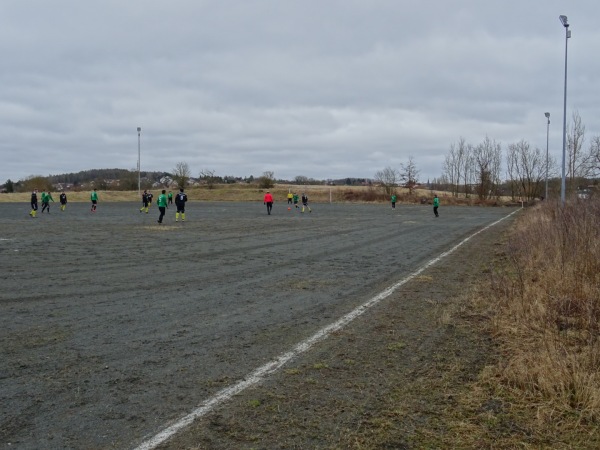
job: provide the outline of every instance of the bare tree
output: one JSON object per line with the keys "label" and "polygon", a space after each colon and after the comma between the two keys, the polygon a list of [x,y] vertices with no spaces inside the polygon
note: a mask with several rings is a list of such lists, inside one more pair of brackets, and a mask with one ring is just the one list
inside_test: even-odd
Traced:
{"label": "bare tree", "polygon": [[138,187],[138,176],[137,169],[132,169],[123,173],[120,178],[119,183],[119,190],[130,191],[137,191]]}
{"label": "bare tree", "polygon": [[451,145],[449,153],[446,157],[444,163],[444,173],[445,178],[450,185],[450,189],[455,198],[461,191],[461,183],[462,185],[462,190],[467,197],[470,194],[474,171],[473,164],[473,146],[467,143],[464,137],[460,137],[457,143]]}
{"label": "bare tree", "polygon": [[215,174],[215,170],[207,169],[202,169],[200,172],[200,178],[206,181],[208,189],[213,189],[215,185],[215,184],[218,180],[218,178]]}
{"label": "bare tree", "polygon": [[418,183],[418,179],[420,172],[417,168],[414,159],[411,154],[407,163],[405,164],[401,164],[400,178],[404,186],[409,189],[409,194],[412,195],[415,187]]}
{"label": "bare tree", "polygon": [[517,167],[519,158],[518,157],[517,144],[509,144],[507,151],[506,159],[507,169],[507,177],[511,195],[511,199],[515,201],[520,192],[519,186],[518,175],[518,171]]}
{"label": "bare tree", "polygon": [[589,172],[591,176],[596,177],[600,176],[600,136],[594,136],[591,141],[589,153],[590,156],[588,165],[589,167]]}
{"label": "bare tree", "polygon": [[431,187],[432,190],[446,190],[451,191],[451,187],[448,179],[446,175],[442,174],[439,178],[436,179],[435,178]]}
{"label": "bare tree", "polygon": [[380,185],[386,195],[391,195],[395,190],[399,183],[400,176],[398,170],[389,166],[380,171],[376,172],[374,179],[376,183]]}
{"label": "bare tree", "polygon": [[468,146],[464,138],[461,136],[456,144],[451,144],[449,154],[446,156],[444,164],[444,173],[452,186],[452,193],[454,197],[458,196],[461,179],[465,174],[466,165],[465,163],[468,156]]}
{"label": "bare tree", "polygon": [[272,171],[265,171],[262,175],[258,180],[260,188],[267,189],[274,187],[275,183],[274,172]]}
{"label": "bare tree", "polygon": [[[545,157],[539,148],[531,149],[529,144],[526,140],[522,140],[514,144],[509,144],[507,151],[507,163],[510,183],[517,188],[519,193],[529,201],[533,200],[542,194],[543,184],[545,177]],[[512,192],[514,198],[516,192]]]}
{"label": "bare tree", "polygon": [[480,199],[491,198],[498,195],[498,190],[500,182],[500,173],[502,157],[501,145],[487,136],[483,142],[476,146],[473,151],[473,155],[474,169],[477,182],[477,193]]}
{"label": "bare tree", "polygon": [[568,160],[567,175],[569,179],[571,190],[575,185],[576,178],[585,178],[589,176],[589,166],[590,154],[584,152],[583,145],[585,138],[585,129],[578,111],[574,111],[572,115],[572,124],[567,127],[567,152]]}
{"label": "bare tree", "polygon": [[40,175],[31,175],[25,179],[20,182],[20,192],[26,192],[34,190],[32,189],[37,189],[41,192],[43,190],[52,190],[52,184],[48,178]]}
{"label": "bare tree", "polygon": [[447,154],[444,161],[443,170],[443,175],[447,181],[450,186],[450,190],[453,196],[458,196],[458,191],[457,170],[457,166],[455,157],[455,153],[454,144],[452,144],[450,150],[449,154]]}
{"label": "bare tree", "polygon": [[173,170],[173,179],[177,184],[181,188],[186,188],[190,177],[191,173],[189,166],[187,162],[178,162]]}
{"label": "bare tree", "polygon": [[299,185],[303,185],[308,184],[309,180],[309,178],[305,176],[299,175],[294,178],[294,183]]}
{"label": "bare tree", "polygon": [[472,192],[472,186],[475,182],[475,176],[476,172],[475,169],[474,148],[472,144],[467,144],[465,151],[465,156],[463,162],[464,166],[462,171],[463,175],[463,189],[466,197],[469,197]]}

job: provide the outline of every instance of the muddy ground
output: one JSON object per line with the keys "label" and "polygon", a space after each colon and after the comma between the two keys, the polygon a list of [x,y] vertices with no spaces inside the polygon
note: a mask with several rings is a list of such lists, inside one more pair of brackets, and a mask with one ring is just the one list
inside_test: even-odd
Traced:
{"label": "muddy ground", "polygon": [[[85,203],[73,203],[62,213],[53,205],[52,212],[31,220],[27,204],[0,204],[0,258],[2,289],[0,293],[0,444],[6,448],[134,448],[214,395],[368,300],[484,226],[513,212],[506,208],[440,208],[440,218],[434,218],[430,206],[401,206],[316,204],[305,215],[278,203],[269,217],[261,204],[190,203],[186,223],[175,223],[170,209],[164,224],[158,226],[156,207],[148,215],[138,212],[136,203],[101,203],[94,214]],[[462,385],[474,377],[490,355],[489,342],[482,336],[450,319],[447,312],[486,269],[509,219],[481,234],[401,288],[339,332],[291,362],[261,384],[242,392],[163,444],[164,448],[228,449],[233,448],[419,448],[414,429],[434,425],[437,412],[453,401],[449,386]]]}

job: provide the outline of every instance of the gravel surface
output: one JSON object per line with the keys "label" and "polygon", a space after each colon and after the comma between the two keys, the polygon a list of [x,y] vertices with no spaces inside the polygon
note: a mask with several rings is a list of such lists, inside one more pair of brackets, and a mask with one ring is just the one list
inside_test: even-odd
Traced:
{"label": "gravel surface", "polygon": [[[95,214],[84,203],[72,203],[64,213],[53,205],[52,212],[30,219],[27,204],[0,204],[0,256],[1,274],[0,443],[7,448],[132,448],[192,411],[216,393],[319,331],[476,231],[514,211],[508,208],[440,207],[440,217],[435,219],[430,206],[397,206],[395,211],[384,205],[316,204],[305,214],[277,202],[270,217],[261,203],[188,203],[186,223],[174,223],[174,209],[169,209],[164,224],[157,224],[158,212],[154,206],[149,214],[139,213],[137,203],[100,203]],[[363,386],[364,397],[374,401],[390,389],[376,371],[395,362],[399,354],[410,356],[394,372],[414,383],[420,348],[424,359],[458,331],[435,325],[430,302],[422,301],[424,296],[437,303],[464,289],[466,280],[484,264],[507,219],[428,271],[438,272],[434,281],[425,273],[355,322],[286,367],[269,380],[225,404],[164,445],[176,448],[305,448],[352,447],[345,439],[357,431],[357,410],[342,405],[356,405],[352,388],[325,397],[322,390],[347,385]],[[381,344],[394,359],[371,363],[365,358]],[[473,355],[473,365],[482,358]]]}

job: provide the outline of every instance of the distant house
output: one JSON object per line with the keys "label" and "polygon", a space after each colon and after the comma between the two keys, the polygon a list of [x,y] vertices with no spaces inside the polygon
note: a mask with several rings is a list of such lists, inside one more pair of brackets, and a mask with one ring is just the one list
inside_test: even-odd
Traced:
{"label": "distant house", "polygon": [[590,189],[586,188],[582,189],[579,189],[577,192],[577,197],[580,199],[589,199],[592,193]]}
{"label": "distant house", "polygon": [[57,183],[53,184],[53,189],[56,191],[68,191],[73,189],[73,184],[71,183]]}

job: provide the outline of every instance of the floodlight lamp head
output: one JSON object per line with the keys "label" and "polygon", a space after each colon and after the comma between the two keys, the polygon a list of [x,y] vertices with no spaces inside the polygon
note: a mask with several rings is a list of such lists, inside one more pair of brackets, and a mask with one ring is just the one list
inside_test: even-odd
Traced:
{"label": "floodlight lamp head", "polygon": [[137,131],[138,133],[141,132],[141,127],[137,127]]}
{"label": "floodlight lamp head", "polygon": [[568,20],[567,16],[563,15],[560,15],[559,18],[562,24],[565,28],[567,28],[569,27]]}
{"label": "floodlight lamp head", "polygon": [[545,116],[546,118],[550,118],[550,113],[549,112],[545,112]]}

